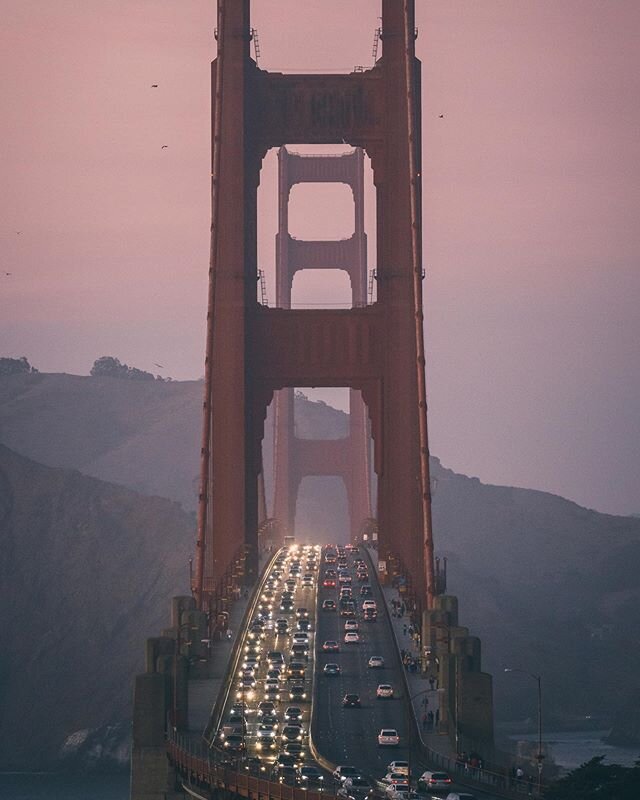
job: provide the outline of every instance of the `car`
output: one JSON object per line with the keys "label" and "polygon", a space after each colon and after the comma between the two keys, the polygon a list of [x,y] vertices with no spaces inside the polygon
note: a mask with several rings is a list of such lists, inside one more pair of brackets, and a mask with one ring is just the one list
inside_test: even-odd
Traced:
{"label": "car", "polygon": [[277,666],[283,666],[285,663],[285,658],[283,653],[279,651],[269,651],[267,655],[267,662],[270,667]]}
{"label": "car", "polygon": [[329,578],[325,577],[323,580],[323,587],[328,588],[334,588],[336,585],[336,580],[333,578]]}
{"label": "car", "polygon": [[291,611],[293,608],[293,600],[289,599],[282,599],[280,603],[279,608],[281,611]]}
{"label": "car", "polygon": [[238,684],[241,689],[247,690],[256,688],[256,681],[252,670],[245,670],[242,677],[240,679]]}
{"label": "car", "polygon": [[305,676],[305,663],[298,661],[291,661],[289,665],[288,672],[288,680],[303,680]]}
{"label": "car", "polygon": [[340,650],[338,641],[333,640],[328,640],[323,643],[322,648],[323,652],[329,652],[336,653]]}
{"label": "car", "polygon": [[308,632],[304,631],[295,631],[292,636],[292,643],[296,643],[309,644],[309,637]]}
{"label": "car", "polygon": [[298,722],[301,720],[303,713],[301,708],[297,706],[288,706],[284,713],[284,717],[285,721],[290,722]]}
{"label": "car", "polygon": [[307,699],[307,693],[305,687],[302,685],[295,685],[290,688],[289,695],[289,699],[292,701],[303,701]]}
{"label": "car", "polygon": [[372,608],[364,610],[363,615],[363,620],[368,622],[372,622],[377,620],[377,610]]}
{"label": "car", "polygon": [[278,728],[278,717],[274,714],[263,714],[261,718],[262,722],[266,724],[274,726],[274,728]]}
{"label": "car", "polygon": [[223,746],[224,748],[230,750],[240,751],[245,749],[245,742],[243,734],[231,734],[224,739]]}
{"label": "car", "polygon": [[289,628],[288,620],[284,619],[277,619],[275,623],[276,632],[279,636],[287,633]]}
{"label": "car", "polygon": [[361,708],[361,703],[360,696],[355,693],[347,693],[344,697],[341,705],[345,708]]}
{"label": "car", "polygon": [[298,768],[298,782],[300,786],[314,785],[318,785],[322,786],[324,782],[324,777],[321,771],[314,765],[304,765]]}
{"label": "car", "polygon": [[376,690],[376,699],[393,699],[394,695],[393,687],[389,684],[379,684]]}
{"label": "car", "polygon": [[282,741],[303,741],[303,734],[302,730],[299,726],[295,725],[285,725],[282,730],[281,737]]}
{"label": "car", "polygon": [[276,730],[274,725],[265,723],[264,722],[258,725],[256,736],[257,735],[258,744],[262,745],[261,749],[270,748],[275,745]]}
{"label": "car", "polygon": [[381,780],[381,782],[388,786],[394,785],[397,787],[403,786],[408,788],[409,784],[409,778],[407,774],[399,772],[388,772]]}
{"label": "car", "polygon": [[394,760],[387,765],[387,772],[394,772],[409,775],[409,762],[402,760]]}
{"label": "car", "polygon": [[297,785],[297,769],[292,765],[282,765],[278,764],[276,768],[276,772],[277,780],[282,783],[293,786]]}
{"label": "car", "polygon": [[352,619],[348,619],[344,624],[344,630],[347,631],[358,631],[359,629],[359,625],[357,621]]}
{"label": "car", "polygon": [[365,610],[369,608],[378,610],[377,609],[377,604],[375,600],[367,598],[368,599],[363,600],[362,605],[363,610]]}
{"label": "car", "polygon": [[451,777],[445,772],[441,771],[425,771],[418,780],[418,790],[426,791],[448,789],[451,787],[452,781]]}
{"label": "car", "polygon": [[386,728],[380,731],[377,738],[379,746],[398,746],[400,741],[398,733],[396,729]]}
{"label": "car", "polygon": [[347,765],[338,765],[332,774],[334,779],[341,783],[348,778],[355,777],[360,775],[360,771],[353,766]]}
{"label": "car", "polygon": [[373,595],[372,587],[369,585],[363,585],[360,589],[360,596],[364,598],[371,598]]}
{"label": "car", "polygon": [[273,701],[263,701],[259,703],[257,710],[257,716],[261,717],[268,714],[272,716],[275,712],[275,705]]}
{"label": "car", "polygon": [[304,575],[302,579],[302,584],[303,588],[311,588],[313,585],[313,576],[308,576]]}
{"label": "car", "polygon": [[259,662],[258,656],[246,656],[242,664],[242,670],[253,669],[257,669]]}
{"label": "car", "polygon": [[369,658],[368,663],[368,668],[384,668],[385,665],[384,658],[381,656],[374,655]]}
{"label": "car", "polygon": [[356,607],[354,601],[342,601],[340,609],[340,616],[347,618],[348,617],[354,617],[356,612]]}
{"label": "car", "polygon": [[340,666],[336,663],[327,663],[323,669],[323,674],[331,676],[337,676],[341,674],[341,670]]}
{"label": "car", "polygon": [[282,744],[283,749],[286,754],[292,755],[296,757],[297,763],[299,763],[303,760],[304,756],[304,746],[302,742],[298,741],[287,741]]}
{"label": "car", "polygon": [[358,644],[360,641],[359,633],[355,631],[350,631],[345,634],[344,639],[345,644]]}
{"label": "car", "polygon": [[290,766],[295,767],[297,762],[295,756],[283,753],[280,753],[276,760],[276,765],[281,766]]}
{"label": "car", "polygon": [[280,688],[277,681],[275,684],[270,684],[270,683],[265,686],[264,697],[267,700],[271,700],[280,701]]}
{"label": "car", "polygon": [[297,620],[296,626],[298,631],[303,631],[310,632],[310,619],[305,618]]}
{"label": "car", "polygon": [[237,702],[232,705],[229,713],[230,720],[241,719],[244,717],[245,709],[245,704],[241,702]]}
{"label": "car", "polygon": [[294,642],[291,648],[290,653],[291,657],[300,660],[308,661],[309,649],[308,643]]}
{"label": "car", "polygon": [[451,792],[446,796],[445,800],[477,800],[477,796],[466,792],[459,793],[457,792]]}
{"label": "car", "polygon": [[300,607],[296,609],[296,616],[298,619],[303,618],[307,618],[309,617],[309,613],[307,608],[303,607]]}
{"label": "car", "polygon": [[267,671],[266,676],[269,679],[282,680],[282,669],[278,668],[272,668]]}
{"label": "car", "polygon": [[410,791],[408,787],[402,788],[396,788],[394,785],[387,787],[385,794],[391,800],[423,800],[423,797],[414,791]]}
{"label": "car", "polygon": [[374,790],[372,785],[368,779],[363,776],[354,776],[345,779],[341,786],[338,790],[337,795],[344,798],[354,798],[354,800],[363,800],[368,797],[373,796]]}
{"label": "car", "polygon": [[337,606],[336,607],[336,602],[333,600],[327,599],[323,601],[322,606],[322,610],[325,611],[335,611]]}

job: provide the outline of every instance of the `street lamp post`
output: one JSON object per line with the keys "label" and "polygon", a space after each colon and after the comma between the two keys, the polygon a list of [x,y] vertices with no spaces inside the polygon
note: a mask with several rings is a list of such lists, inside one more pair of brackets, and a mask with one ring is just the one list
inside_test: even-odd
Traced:
{"label": "street lamp post", "polygon": [[537,788],[539,797],[541,795],[542,779],[542,774],[544,755],[542,751],[542,701],[541,676],[521,669],[513,668],[505,668],[504,673],[522,673],[534,679],[537,683],[537,716],[538,738],[537,768],[538,772]]}

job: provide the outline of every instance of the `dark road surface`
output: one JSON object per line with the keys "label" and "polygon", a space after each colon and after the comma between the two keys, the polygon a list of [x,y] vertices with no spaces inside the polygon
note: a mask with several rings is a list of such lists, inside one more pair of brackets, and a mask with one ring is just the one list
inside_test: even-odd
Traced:
{"label": "dark road surface", "polygon": [[[408,760],[408,738],[409,732],[402,693],[402,666],[384,610],[384,599],[370,567],[370,580],[378,610],[378,619],[374,622],[362,621],[360,587],[365,584],[356,581],[352,555],[348,555],[348,564],[353,576],[353,592],[358,602],[359,644],[344,644],[344,620],[337,611],[322,611],[321,606],[324,599],[338,599],[339,588],[324,588],[322,582],[326,567],[324,557],[319,570],[317,648],[326,640],[334,639],[340,642],[340,654],[317,652],[316,693],[313,710],[317,718],[314,741],[321,754],[335,764],[353,765],[368,775],[379,779],[385,774],[387,764],[394,759]],[[400,747],[378,747],[377,738],[381,728],[396,728],[400,736]],[[359,693],[362,704],[361,708],[342,708],[342,698],[349,692]],[[376,688],[381,682],[393,685],[395,695],[393,699],[376,699]],[[337,662],[343,672],[338,676],[325,676],[321,670],[326,662]],[[368,669],[367,662],[372,655],[383,656],[385,663],[384,668]]]}

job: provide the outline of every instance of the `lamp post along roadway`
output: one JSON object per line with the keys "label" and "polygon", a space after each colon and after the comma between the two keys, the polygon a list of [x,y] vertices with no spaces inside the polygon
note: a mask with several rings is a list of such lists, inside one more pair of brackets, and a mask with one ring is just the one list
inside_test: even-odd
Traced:
{"label": "lamp post along roadway", "polygon": [[537,768],[538,772],[537,788],[539,797],[541,795],[542,777],[542,773],[544,756],[542,750],[542,703],[541,676],[518,668],[505,668],[504,673],[522,673],[534,679],[537,683],[537,716],[538,738]]}

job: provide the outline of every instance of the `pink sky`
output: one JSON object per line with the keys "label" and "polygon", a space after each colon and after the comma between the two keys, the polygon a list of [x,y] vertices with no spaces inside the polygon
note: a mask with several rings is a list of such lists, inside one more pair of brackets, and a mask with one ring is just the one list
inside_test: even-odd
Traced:
{"label": "pink sky", "polygon": [[[634,0],[467,0],[418,0],[418,53],[423,62],[425,245],[428,370],[432,450],[448,466],[488,481],[546,489],[599,509],[619,513],[640,512],[640,102],[640,4]],[[95,358],[107,353],[147,370],[159,361],[175,379],[201,375],[209,219],[209,62],[214,56],[215,0],[51,0],[1,0],[0,65],[2,215],[0,226],[0,355],[26,355],[41,370],[86,374]],[[379,6],[378,0],[254,0],[254,26],[259,29],[263,68],[323,69],[369,65]],[[343,234],[350,204],[333,191],[296,198],[296,233],[311,238]],[[272,268],[275,188],[272,164],[266,163],[261,196],[260,265]],[[308,276],[297,292],[299,301],[341,299],[340,288]]]}

